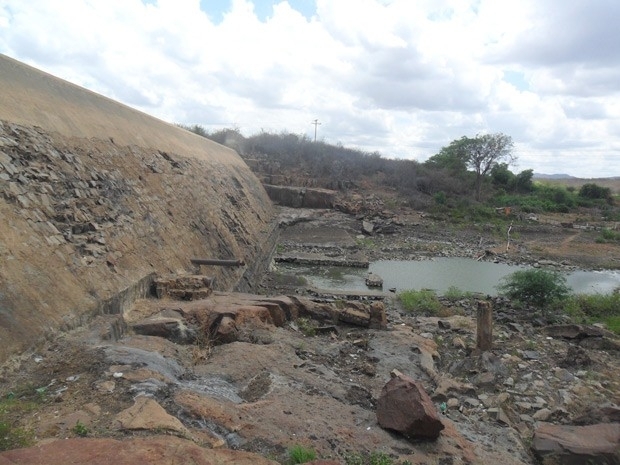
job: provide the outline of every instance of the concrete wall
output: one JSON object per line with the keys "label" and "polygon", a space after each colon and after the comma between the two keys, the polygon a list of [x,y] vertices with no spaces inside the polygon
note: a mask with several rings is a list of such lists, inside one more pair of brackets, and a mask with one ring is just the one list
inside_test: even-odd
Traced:
{"label": "concrete wall", "polygon": [[218,290],[251,289],[253,279],[268,262],[266,255],[273,249],[275,219],[272,205],[262,186],[235,151],[0,55],[0,252],[0,361],[62,327],[71,327],[98,312],[106,312],[114,302],[126,307],[127,289],[144,289],[140,284],[154,273],[161,275],[192,272],[191,257],[245,260],[246,268],[203,267],[202,272],[215,277]]}

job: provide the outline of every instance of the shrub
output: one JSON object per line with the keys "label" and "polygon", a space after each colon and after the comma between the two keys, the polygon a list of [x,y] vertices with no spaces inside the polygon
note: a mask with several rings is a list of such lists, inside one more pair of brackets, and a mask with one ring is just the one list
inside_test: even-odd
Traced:
{"label": "shrub", "polygon": [[72,429],[73,433],[81,437],[86,437],[88,434],[88,428],[79,420],[78,420],[75,425]]}
{"label": "shrub", "polygon": [[289,449],[289,456],[291,464],[300,464],[308,462],[315,460],[317,455],[315,451],[302,445],[295,445]]}
{"label": "shrub", "polygon": [[594,183],[587,183],[582,185],[579,191],[579,196],[590,199],[603,199],[609,201],[612,199],[611,190],[610,188],[600,186]]}
{"label": "shrub", "polygon": [[597,237],[596,242],[600,243],[611,242],[620,242],[620,232],[611,230],[609,229],[603,229],[601,232],[599,237]]}
{"label": "shrub", "polygon": [[556,272],[538,269],[519,270],[504,278],[498,289],[503,294],[509,298],[519,301],[527,305],[531,305],[542,310],[549,305],[558,301],[565,300],[569,295],[570,289],[566,284],[566,280],[564,276]]}
{"label": "shrub", "polygon": [[425,289],[423,290],[407,290],[398,294],[398,298],[403,307],[406,311],[414,311],[422,313],[436,314],[440,311],[442,306],[435,292],[431,290]]}

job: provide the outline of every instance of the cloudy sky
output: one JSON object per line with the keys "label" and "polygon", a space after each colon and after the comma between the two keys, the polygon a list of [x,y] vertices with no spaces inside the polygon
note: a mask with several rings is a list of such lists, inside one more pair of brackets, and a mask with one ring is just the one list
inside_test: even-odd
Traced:
{"label": "cloudy sky", "polygon": [[532,168],[538,173],[564,173],[581,177],[620,177],[620,0],[19,0],[0,0],[0,52],[9,56],[172,123],[201,124],[210,130],[235,127],[247,136],[262,130],[314,135],[313,121],[318,119],[317,139],[394,157],[425,160],[459,137],[499,132],[512,136],[518,161],[513,171]]}

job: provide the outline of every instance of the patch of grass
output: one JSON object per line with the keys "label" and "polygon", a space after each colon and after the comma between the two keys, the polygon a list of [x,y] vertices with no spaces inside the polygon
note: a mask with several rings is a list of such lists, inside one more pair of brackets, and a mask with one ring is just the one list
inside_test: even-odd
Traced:
{"label": "patch of grass", "polygon": [[603,229],[600,234],[595,240],[597,243],[620,242],[620,232],[609,229]]}
{"label": "patch of grass", "polygon": [[72,428],[72,432],[78,436],[82,437],[86,437],[88,435],[89,431],[87,427],[82,423],[81,423],[79,419],[76,423],[76,425]]}
{"label": "patch of grass", "polygon": [[316,329],[311,319],[305,318],[298,318],[296,321],[297,326],[299,329],[305,336],[310,337],[314,336],[316,333]]}
{"label": "patch of grass", "polygon": [[620,335],[620,292],[617,291],[610,294],[580,294],[572,296],[568,299],[563,306],[564,312],[569,315],[575,320],[580,322],[591,323],[600,322],[605,324],[609,330]]}
{"label": "patch of grass", "polygon": [[363,237],[365,238],[360,238],[356,239],[356,245],[361,248],[372,249],[376,248],[377,245],[373,239],[368,237]]}
{"label": "patch of grass", "polygon": [[4,451],[19,448],[28,447],[34,443],[34,431],[24,428],[13,426],[6,422],[0,421],[0,451]]}
{"label": "patch of grass", "polygon": [[0,401],[0,451],[31,446],[34,442],[34,432],[27,428],[20,427],[16,421],[25,414],[34,411],[44,399],[45,396],[38,390],[31,386],[16,388],[15,391],[7,393]]}
{"label": "patch of grass", "polygon": [[406,311],[423,313],[433,315],[437,314],[441,311],[442,306],[435,292],[427,289],[421,290],[407,290],[400,293],[397,296],[403,307]]}
{"label": "patch of grass", "polygon": [[293,445],[289,450],[289,464],[300,464],[316,460],[317,454],[313,449],[306,447],[302,445]]}
{"label": "patch of grass", "polygon": [[443,296],[449,299],[455,300],[468,299],[475,297],[474,293],[468,291],[464,291],[455,286],[451,286],[444,292]]}
{"label": "patch of grass", "polygon": [[607,329],[608,329],[618,335],[620,335],[620,316],[608,316],[610,317],[606,317],[602,318],[602,322],[606,325]]}
{"label": "patch of grass", "polygon": [[[398,463],[391,457],[387,454],[383,452],[378,451],[374,451],[370,453],[351,453],[347,454],[344,458],[346,465],[395,465]],[[402,465],[406,465],[411,462],[405,461],[399,463]]]}

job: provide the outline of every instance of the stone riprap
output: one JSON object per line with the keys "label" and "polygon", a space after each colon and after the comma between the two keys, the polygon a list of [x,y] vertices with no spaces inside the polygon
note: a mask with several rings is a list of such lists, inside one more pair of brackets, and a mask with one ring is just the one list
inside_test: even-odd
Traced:
{"label": "stone riprap", "polygon": [[0,339],[0,360],[31,345],[58,328],[76,326],[96,312],[121,312],[134,299],[150,291],[150,285],[143,280],[154,273],[192,272],[191,257],[244,260],[246,267],[202,267],[216,281],[219,290],[250,289],[253,281],[246,273],[256,273],[273,248],[275,225],[272,204],[258,180],[235,152],[213,142],[0,55],[0,191]]}

